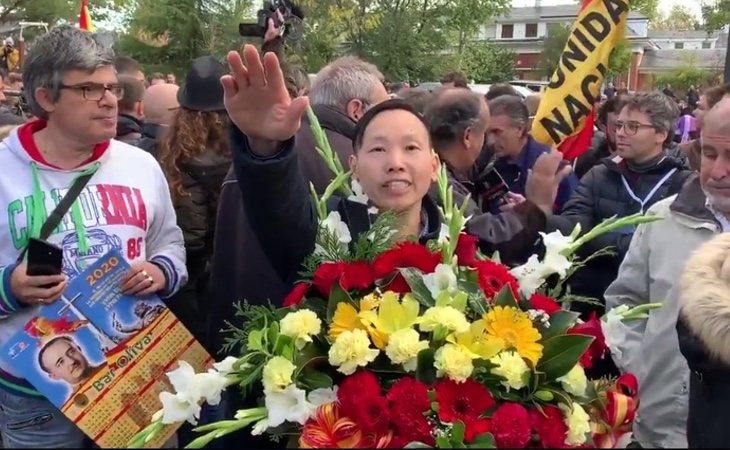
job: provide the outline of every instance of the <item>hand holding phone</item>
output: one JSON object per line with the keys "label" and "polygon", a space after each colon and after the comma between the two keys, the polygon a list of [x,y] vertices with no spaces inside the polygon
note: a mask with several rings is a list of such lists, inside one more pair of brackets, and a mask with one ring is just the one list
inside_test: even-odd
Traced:
{"label": "hand holding phone", "polygon": [[11,290],[15,297],[21,302],[29,305],[50,303],[60,297],[67,285],[67,278],[62,273],[62,250],[58,247],[44,241],[31,238],[28,245],[27,262],[17,266],[11,275]]}

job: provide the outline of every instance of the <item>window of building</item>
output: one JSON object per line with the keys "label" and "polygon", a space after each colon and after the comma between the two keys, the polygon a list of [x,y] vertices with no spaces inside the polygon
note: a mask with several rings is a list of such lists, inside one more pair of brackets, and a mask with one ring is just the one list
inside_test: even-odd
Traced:
{"label": "window of building", "polygon": [[707,41],[706,41],[702,43],[702,48],[705,49],[710,49],[711,47],[711,42]]}
{"label": "window of building", "polygon": [[537,23],[527,23],[526,26],[526,37],[529,38],[533,38],[537,37],[537,31],[538,27]]}
{"label": "window of building", "polygon": [[502,24],[501,38],[506,39],[513,38],[514,30],[514,25],[512,24],[504,24],[503,26]]}
{"label": "window of building", "polygon": [[683,49],[684,47],[684,43],[682,42],[675,42],[674,44],[674,48],[677,49]]}

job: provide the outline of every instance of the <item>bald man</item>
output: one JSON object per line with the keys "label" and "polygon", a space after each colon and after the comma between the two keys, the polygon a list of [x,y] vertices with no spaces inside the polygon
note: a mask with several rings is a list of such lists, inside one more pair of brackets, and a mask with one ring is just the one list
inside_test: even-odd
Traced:
{"label": "bald man", "polygon": [[[622,371],[637,374],[640,388],[638,417],[633,426],[633,437],[644,448],[688,448],[688,435],[690,439],[689,448],[705,447],[698,443],[699,435],[709,436],[721,429],[726,437],[726,396],[716,394],[712,379],[713,362],[696,340],[695,334],[678,315],[679,308],[692,308],[688,298],[680,297],[679,280],[684,272],[686,261],[699,247],[719,234],[730,231],[730,127],[726,119],[730,113],[730,99],[724,99],[705,116],[705,125],[701,131],[702,151],[699,174],[690,177],[678,194],[658,202],[649,209],[648,214],[654,214],[663,220],[638,226],[616,279],[605,292],[607,311],[625,304],[630,307],[651,302],[662,302],[662,307],[651,311],[647,320],[626,322],[626,331],[614,348],[613,359]],[[708,309],[706,313],[714,319],[726,320],[727,314]],[[719,445],[717,440],[711,440],[708,448]],[[725,301],[730,309],[730,294],[726,293]],[[703,399],[695,405],[695,396]],[[730,346],[730,340],[720,345]],[[730,443],[726,439],[720,446]]]}
{"label": "bald man", "polygon": [[143,130],[143,136],[137,145],[141,148],[156,156],[156,144],[161,137],[165,129],[172,124],[176,113],[179,108],[179,104],[177,100],[178,86],[174,84],[156,84],[149,87],[145,92],[143,98],[143,102],[145,109],[145,122]]}

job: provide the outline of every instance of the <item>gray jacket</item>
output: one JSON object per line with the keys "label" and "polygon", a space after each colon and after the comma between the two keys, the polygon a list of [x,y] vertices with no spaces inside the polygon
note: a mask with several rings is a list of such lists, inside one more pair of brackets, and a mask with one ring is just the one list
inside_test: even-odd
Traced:
{"label": "gray jacket", "polygon": [[621,356],[614,355],[614,361],[621,370],[633,372],[639,380],[640,406],[633,428],[634,438],[645,448],[687,448],[686,429],[688,404],[689,370],[686,361],[680,352],[676,327],[678,314],[680,289],[678,283],[690,254],[721,231],[721,226],[713,214],[705,206],[706,199],[696,176],[692,176],[678,194],[656,203],[647,212],[663,217],[661,221],[639,226],[634,235],[616,280],[610,285],[605,294],[607,311],[625,303],[631,307],[652,302],[661,302],[663,306],[652,311],[647,320],[627,322],[628,330],[617,347]]}

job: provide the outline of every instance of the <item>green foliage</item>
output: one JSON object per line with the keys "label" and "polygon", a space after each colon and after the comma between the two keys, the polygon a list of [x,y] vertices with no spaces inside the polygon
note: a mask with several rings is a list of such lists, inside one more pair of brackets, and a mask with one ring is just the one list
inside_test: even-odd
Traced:
{"label": "green foliage", "polygon": [[491,84],[508,81],[515,78],[514,63],[514,52],[504,47],[485,42],[477,42],[467,46],[467,51],[463,54],[461,69],[466,73],[468,78],[472,79],[477,83]]}
{"label": "green foliage", "polygon": [[695,87],[712,84],[716,81],[720,72],[719,69],[715,70],[709,70],[688,64],[675,69],[668,73],[657,78],[655,83],[658,87],[669,83],[675,91],[679,92],[686,91],[691,85]]}
{"label": "green foliage", "polygon": [[614,48],[609,56],[607,77],[623,74],[627,73],[631,65],[631,49],[627,40],[624,37]]}
{"label": "green foliage", "polygon": [[705,29],[710,32],[717,31],[721,29],[730,22],[730,0],[717,0],[713,3],[703,3],[702,9],[702,13],[705,26]]}
{"label": "green foliage", "polygon": [[659,0],[634,0],[630,2],[630,6],[631,10],[636,11],[648,17],[650,22],[656,19],[659,11],[658,7],[659,5]]}
{"label": "green foliage", "polygon": [[555,380],[569,372],[579,360],[581,356],[587,349],[593,340],[593,337],[580,335],[560,335],[545,340],[543,343],[543,354],[536,368],[540,372],[544,373],[548,380]]}
{"label": "green foliage", "polygon": [[687,31],[700,29],[700,25],[698,19],[694,14],[687,6],[679,4],[674,4],[669,13],[665,15],[660,13],[658,13],[656,18],[650,22],[650,29],[668,31]]}
{"label": "green foliage", "polygon": [[556,25],[549,27],[547,36],[543,44],[543,51],[538,66],[545,76],[551,77],[557,68],[559,61],[570,35],[570,29],[569,27],[556,24]]}
{"label": "green foliage", "polygon": [[240,46],[240,37],[237,32],[239,23],[250,5],[251,0],[219,1],[190,0],[138,0],[126,24],[128,32],[122,36],[117,45],[119,51],[143,62],[153,62],[158,66],[174,68],[177,73],[185,72],[193,59],[203,55],[214,55],[222,58],[227,51]]}

